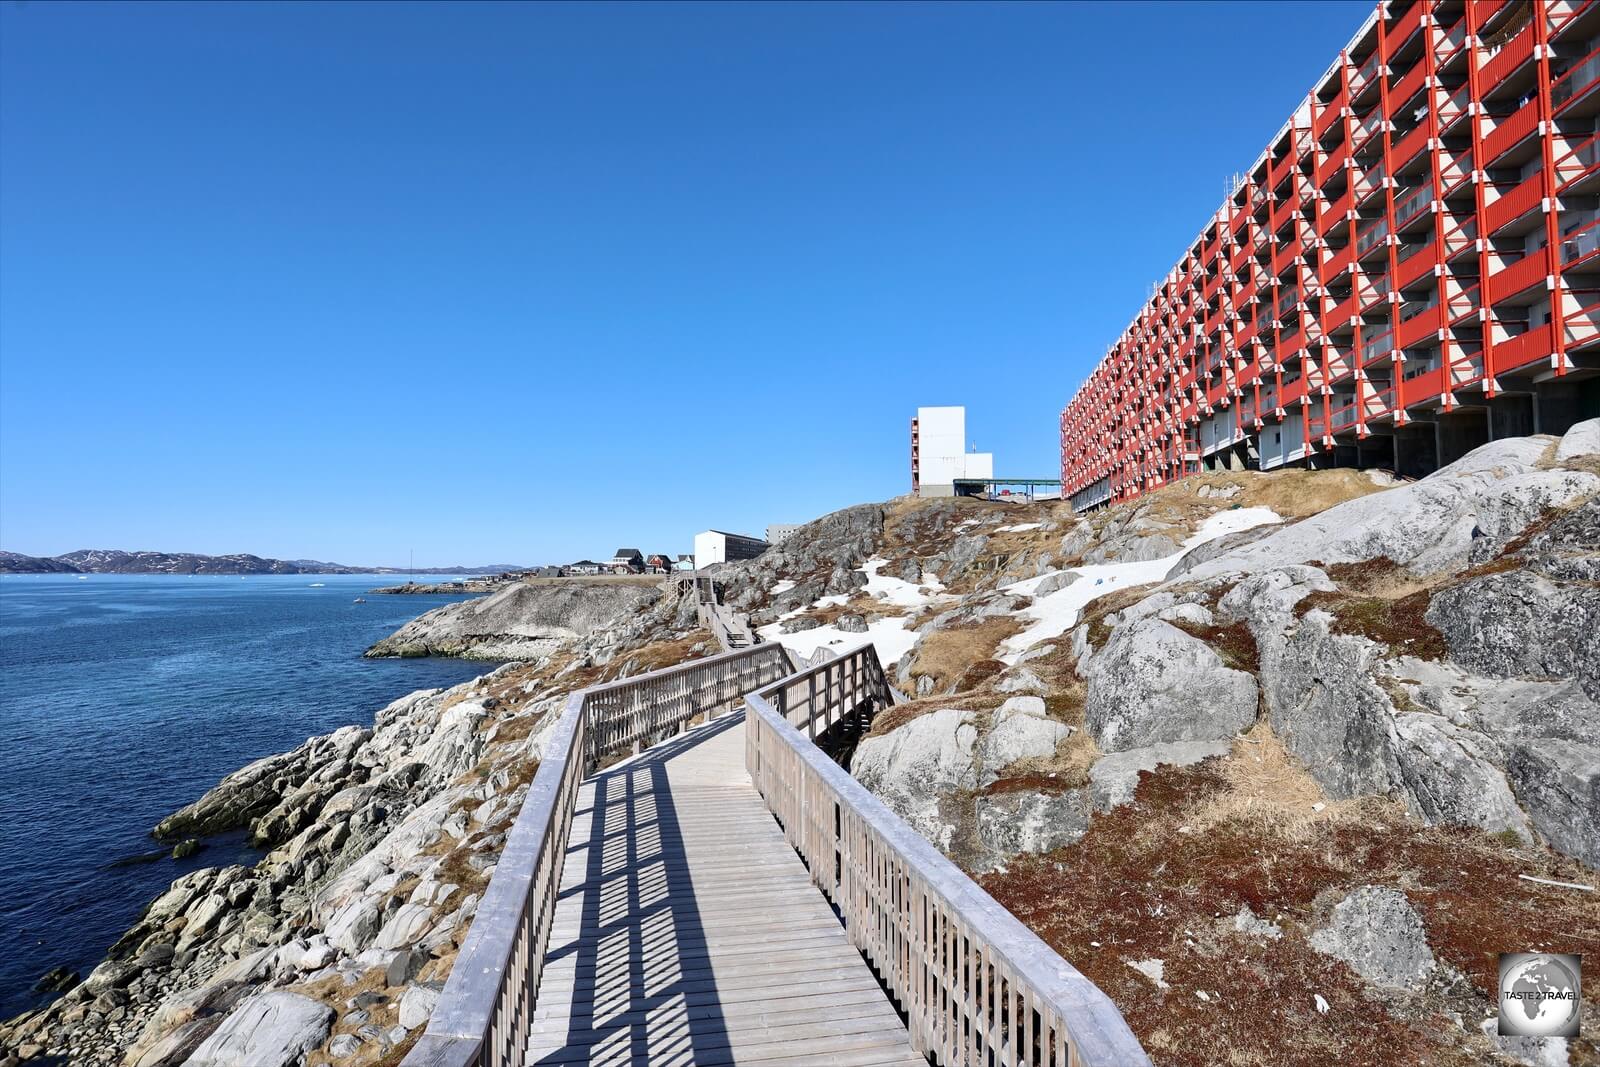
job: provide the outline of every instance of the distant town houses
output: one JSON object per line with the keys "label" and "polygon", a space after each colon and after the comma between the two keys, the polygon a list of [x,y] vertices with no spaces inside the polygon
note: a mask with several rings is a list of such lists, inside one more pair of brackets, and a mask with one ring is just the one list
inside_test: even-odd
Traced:
{"label": "distant town houses", "polygon": [[643,573],[645,569],[645,559],[639,550],[635,548],[618,548],[606,565],[610,572],[616,574],[632,574]]}
{"label": "distant town houses", "polygon": [[701,568],[756,557],[791,534],[798,526],[774,525],[767,528],[767,539],[709,529],[695,536],[695,553],[644,553],[636,548],[619,548],[607,559],[600,561],[587,558],[563,565],[552,565],[474,578],[472,583],[496,585],[536,579],[625,575],[667,575],[677,573],[691,573]]}

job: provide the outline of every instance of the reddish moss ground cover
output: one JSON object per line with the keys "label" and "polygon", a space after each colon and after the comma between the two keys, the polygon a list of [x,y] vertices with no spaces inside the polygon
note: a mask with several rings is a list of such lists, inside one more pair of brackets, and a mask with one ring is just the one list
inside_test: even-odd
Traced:
{"label": "reddish moss ground cover", "polygon": [[[985,888],[1109,994],[1162,1067],[1212,1067],[1216,1065],[1391,1067],[1495,1062],[1476,1024],[1490,1012],[1497,952],[1544,949],[1594,954],[1600,950],[1600,902],[1591,894],[1534,885],[1516,878],[1522,873],[1593,884],[1592,874],[1547,850],[1515,846],[1478,832],[1423,827],[1381,801],[1334,807],[1321,822],[1274,819],[1270,813],[1192,827],[1206,809],[1214,810],[1231,785],[1220,760],[1144,775],[1133,803],[1095,819],[1082,841],[1047,856],[1017,858],[1004,873],[982,877]],[[1336,900],[1366,882],[1397,886],[1421,912],[1435,956],[1465,977],[1439,976],[1425,992],[1376,997],[1348,967],[1311,949],[1307,938]],[[1586,1004],[1587,1034],[1571,1045],[1572,1064],[1600,1064],[1594,1038],[1600,1024],[1591,983]],[[1279,940],[1237,934],[1232,922],[1242,903],[1285,929]],[[1127,964],[1146,959],[1163,959],[1166,991]],[[1316,995],[1328,1002],[1328,1012],[1317,1011]]]}

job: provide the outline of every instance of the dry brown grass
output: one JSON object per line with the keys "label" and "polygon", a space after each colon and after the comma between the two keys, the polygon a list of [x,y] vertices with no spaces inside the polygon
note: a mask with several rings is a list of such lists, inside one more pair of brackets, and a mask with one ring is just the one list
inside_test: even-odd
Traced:
{"label": "dry brown grass", "polygon": [[[343,976],[335,976],[315,982],[293,985],[288,988],[326,1004],[335,1010],[336,1018],[328,1039],[347,1033],[354,1033],[364,1023],[353,1025],[343,1023],[343,1018],[351,1011],[346,1006],[347,1001],[363,993],[374,992],[387,995],[388,1000],[367,1007],[368,1022],[387,1029],[397,1024],[400,991],[387,987],[384,968],[375,968],[362,975],[356,983],[346,986]],[[376,1067],[400,1062],[388,1058],[377,1042],[364,1040],[352,1056],[335,1060],[322,1049],[312,1051],[306,1058],[306,1067]],[[412,1041],[405,1042],[408,1051]]]}
{"label": "dry brown grass", "polygon": [[913,679],[931,676],[936,692],[943,692],[954,686],[980,662],[994,660],[1000,645],[1023,629],[1022,621],[1010,616],[1001,616],[983,620],[973,625],[934,631],[923,636],[917,645],[909,673]]}
{"label": "dry brown grass", "polygon": [[1234,740],[1231,754],[1216,764],[1222,787],[1196,806],[1190,821],[1192,830],[1200,832],[1234,821],[1254,822],[1263,836],[1301,841],[1309,839],[1324,823],[1362,819],[1368,805],[1358,800],[1330,802],[1302,763],[1290,755],[1267,722],[1262,721]]}
{"label": "dry brown grass", "polygon": [[618,678],[624,666],[629,666],[629,677],[674,666],[715,654],[719,651],[715,637],[708,631],[699,628],[684,636],[647,643],[639,648],[620,654],[599,671],[603,681]]}
{"label": "dry brown grass", "polygon": [[945,709],[958,708],[982,712],[992,711],[1005,701],[1004,695],[986,690],[956,695],[931,696],[894,705],[875,716],[866,736],[882,736],[926,714]]}
{"label": "dry brown grass", "polygon": [[[1398,805],[1377,801],[1313,812],[1315,789],[1265,733],[1255,732],[1228,757],[1185,769],[1166,767],[1143,776],[1132,803],[1095,818],[1083,840],[1046,856],[1016,858],[1005,873],[982,876],[983,886],[1111,997],[1157,1062],[1169,1067],[1245,1064],[1254,1067],[1463,1067],[1492,1059],[1483,1037],[1450,1021],[1450,1012],[1473,1022],[1489,1012],[1496,954],[1511,944],[1558,951],[1596,951],[1600,919],[1592,894],[1536,887],[1516,879],[1522,873],[1592,884],[1592,872],[1543,848],[1515,847],[1474,830],[1420,827]],[[1436,956],[1466,973],[1474,990],[1437,985],[1421,994],[1376,998],[1348,967],[1311,949],[1307,937],[1331,901],[1367,882],[1401,887],[1422,914]],[[1278,941],[1251,938],[1233,931],[1232,916],[1245,904],[1285,929]],[[1131,969],[1127,962],[1153,958],[1165,961],[1166,991]],[[1573,1063],[1595,1063],[1593,1036],[1572,1043]],[[1315,1009],[1317,994],[1330,1005],[1326,1015]]]}

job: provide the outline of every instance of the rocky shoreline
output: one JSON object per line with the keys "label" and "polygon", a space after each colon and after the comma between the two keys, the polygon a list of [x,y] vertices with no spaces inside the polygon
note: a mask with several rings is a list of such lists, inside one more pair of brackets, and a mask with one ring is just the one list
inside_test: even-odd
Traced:
{"label": "rocky shoreline", "polygon": [[459,582],[424,583],[408,582],[400,585],[369,589],[367,595],[435,595],[488,594],[504,588],[506,583],[463,581]]}
{"label": "rocky shoreline", "polygon": [[706,651],[691,602],[663,601],[659,589],[648,597],[623,597],[567,616],[566,635],[529,660],[507,663],[461,685],[409,693],[378,712],[370,727],[348,726],[245,766],[152,829],[155,839],[183,843],[241,829],[265,854],[257,864],[201,869],[178,879],[150,905],[88,977],[67,987],[54,1002],[0,1024],[0,1067],[28,1064],[147,1067],[330,1064],[361,1067],[400,1055],[424,1028],[538,764],[546,727],[571,690]]}

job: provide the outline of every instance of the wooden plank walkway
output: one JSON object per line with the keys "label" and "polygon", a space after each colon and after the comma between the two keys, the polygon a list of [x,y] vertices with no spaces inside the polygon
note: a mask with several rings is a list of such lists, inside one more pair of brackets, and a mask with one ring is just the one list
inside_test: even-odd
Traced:
{"label": "wooden plank walkway", "polygon": [[675,1064],[926,1065],[910,1048],[907,1029],[751,784],[746,768],[743,713],[700,726],[588,779],[580,792],[530,1038],[527,1063]]}

